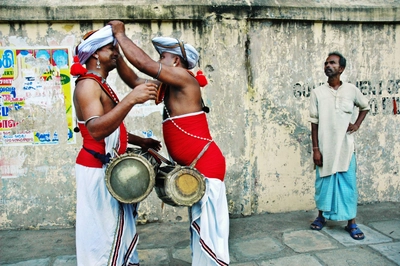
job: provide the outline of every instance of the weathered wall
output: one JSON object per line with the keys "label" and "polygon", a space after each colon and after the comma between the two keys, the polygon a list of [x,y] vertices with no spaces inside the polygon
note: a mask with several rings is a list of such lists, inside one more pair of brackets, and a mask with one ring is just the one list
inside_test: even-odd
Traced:
{"label": "weathered wall", "polygon": [[[108,20],[125,19],[127,35],[154,58],[158,58],[150,42],[151,38],[159,35],[174,36],[194,45],[201,54],[200,65],[209,79],[209,85],[203,89],[204,100],[211,110],[208,115],[212,135],[221,148],[227,159],[226,187],[231,216],[249,215],[256,213],[314,209],[314,176],[308,115],[309,90],[325,80],[323,64],[328,52],[339,49],[349,61],[342,78],[358,85],[370,101],[372,110],[356,134],[360,203],[383,201],[399,201],[400,176],[399,111],[393,115],[393,98],[400,106],[400,50],[399,1],[354,1],[350,4],[345,1],[240,1],[169,1],[167,5],[153,1],[101,1],[97,5],[92,2],[67,0],[60,4],[42,0],[30,7],[28,0],[14,3],[0,0],[0,46],[22,47],[31,46],[48,46],[73,47],[87,30],[101,28]],[[12,158],[19,161],[18,178],[1,178],[0,229],[19,228],[68,227],[75,224],[75,194],[74,161],[81,144],[79,136],[76,144],[61,143],[56,146],[0,146],[0,158]],[[161,141],[161,107],[149,103],[133,109],[126,121],[129,130],[137,134],[152,134]],[[141,221],[187,221],[187,208],[162,207],[154,191],[141,203],[140,216]],[[57,103],[52,110],[35,109],[36,117],[46,117],[54,121],[54,130],[62,131],[66,127],[64,110]],[[129,90],[113,71],[108,80],[122,98]],[[29,127],[40,128],[41,121],[30,119]]]}
{"label": "weathered wall", "polygon": [[310,125],[307,121],[309,94],[311,88],[326,80],[323,70],[323,61],[329,51],[338,50],[347,56],[348,64],[342,78],[358,85],[370,101],[372,110],[356,135],[360,197],[359,202],[380,201],[399,201],[398,189],[399,185],[399,127],[398,116],[393,114],[392,98],[399,104],[399,64],[395,62],[399,57],[399,42],[395,40],[400,30],[397,25],[390,24],[346,23],[290,21],[257,21],[251,23],[250,38],[250,63],[252,67],[253,91],[248,92],[251,98],[252,107],[246,120],[251,121],[253,145],[250,145],[252,157],[250,165],[255,169],[254,177],[257,202],[255,206],[257,211],[278,211],[298,209],[306,209],[312,205],[313,179],[314,172],[311,158]]}

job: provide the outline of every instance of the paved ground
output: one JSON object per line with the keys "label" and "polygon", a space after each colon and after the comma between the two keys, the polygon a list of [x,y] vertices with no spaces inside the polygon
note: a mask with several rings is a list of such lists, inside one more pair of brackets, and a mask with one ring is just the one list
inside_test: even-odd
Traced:
{"label": "paved ground", "polygon": [[[232,266],[252,266],[281,265],[317,266],[370,265],[400,265],[400,203],[377,203],[359,206],[357,222],[366,235],[366,239],[359,241],[353,240],[344,229],[346,222],[328,222],[327,226],[321,231],[309,230],[309,225],[315,218],[317,212],[296,212],[273,214],[254,215],[250,217],[231,219],[230,232],[230,254]],[[76,266],[74,228],[58,230],[15,231],[0,231],[0,265],[7,266]],[[190,255],[188,223],[153,223],[137,226],[140,237],[138,248],[142,266],[190,266]]]}

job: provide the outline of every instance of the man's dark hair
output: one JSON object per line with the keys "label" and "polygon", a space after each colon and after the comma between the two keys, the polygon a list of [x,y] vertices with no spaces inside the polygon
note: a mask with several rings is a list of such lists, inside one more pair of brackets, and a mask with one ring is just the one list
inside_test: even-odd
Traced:
{"label": "man's dark hair", "polygon": [[340,53],[336,51],[330,53],[329,52],[328,57],[334,55],[338,56],[339,58],[339,65],[343,67],[344,69],[346,66],[346,58]]}
{"label": "man's dark hair", "polygon": [[181,56],[179,56],[181,64],[187,69],[188,69],[188,62]]}

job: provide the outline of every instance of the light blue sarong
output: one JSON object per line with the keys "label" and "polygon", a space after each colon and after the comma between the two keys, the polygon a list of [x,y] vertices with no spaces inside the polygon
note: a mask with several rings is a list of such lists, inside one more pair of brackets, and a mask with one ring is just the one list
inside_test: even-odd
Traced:
{"label": "light blue sarong", "polygon": [[356,182],[356,161],[355,156],[353,153],[349,168],[346,172],[338,172],[329,176],[324,177],[320,177],[318,166],[316,169],[315,194],[315,199],[318,210],[323,211],[323,215],[327,220],[342,221],[356,218],[358,194]]}

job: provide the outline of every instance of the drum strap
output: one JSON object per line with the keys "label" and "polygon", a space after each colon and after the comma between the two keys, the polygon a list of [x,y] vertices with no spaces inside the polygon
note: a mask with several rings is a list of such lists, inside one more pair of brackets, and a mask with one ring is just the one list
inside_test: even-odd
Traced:
{"label": "drum strap", "polygon": [[213,141],[212,139],[211,141],[210,141],[206,144],[202,150],[198,155],[192,162],[190,165],[191,168],[194,168],[197,162],[206,151],[210,145]]}
{"label": "drum strap", "polygon": [[98,159],[104,164],[108,164],[110,161],[111,156],[110,153],[108,153],[105,155],[82,146],[85,150],[91,154],[97,159]]}
{"label": "drum strap", "polygon": [[173,162],[172,162],[157,152],[152,148],[149,148],[148,151],[148,153],[154,157],[157,161],[166,163],[168,165],[174,165],[177,163]]}
{"label": "drum strap", "polygon": [[[148,150],[149,154],[153,156],[155,158],[157,158],[163,162],[169,165],[176,165],[176,162],[172,162],[167,159],[155,151],[154,149],[150,148]],[[207,150],[212,142],[214,141],[212,140],[211,140],[204,146],[202,150],[198,155],[192,162],[189,166],[190,168],[194,168],[197,162]]]}

